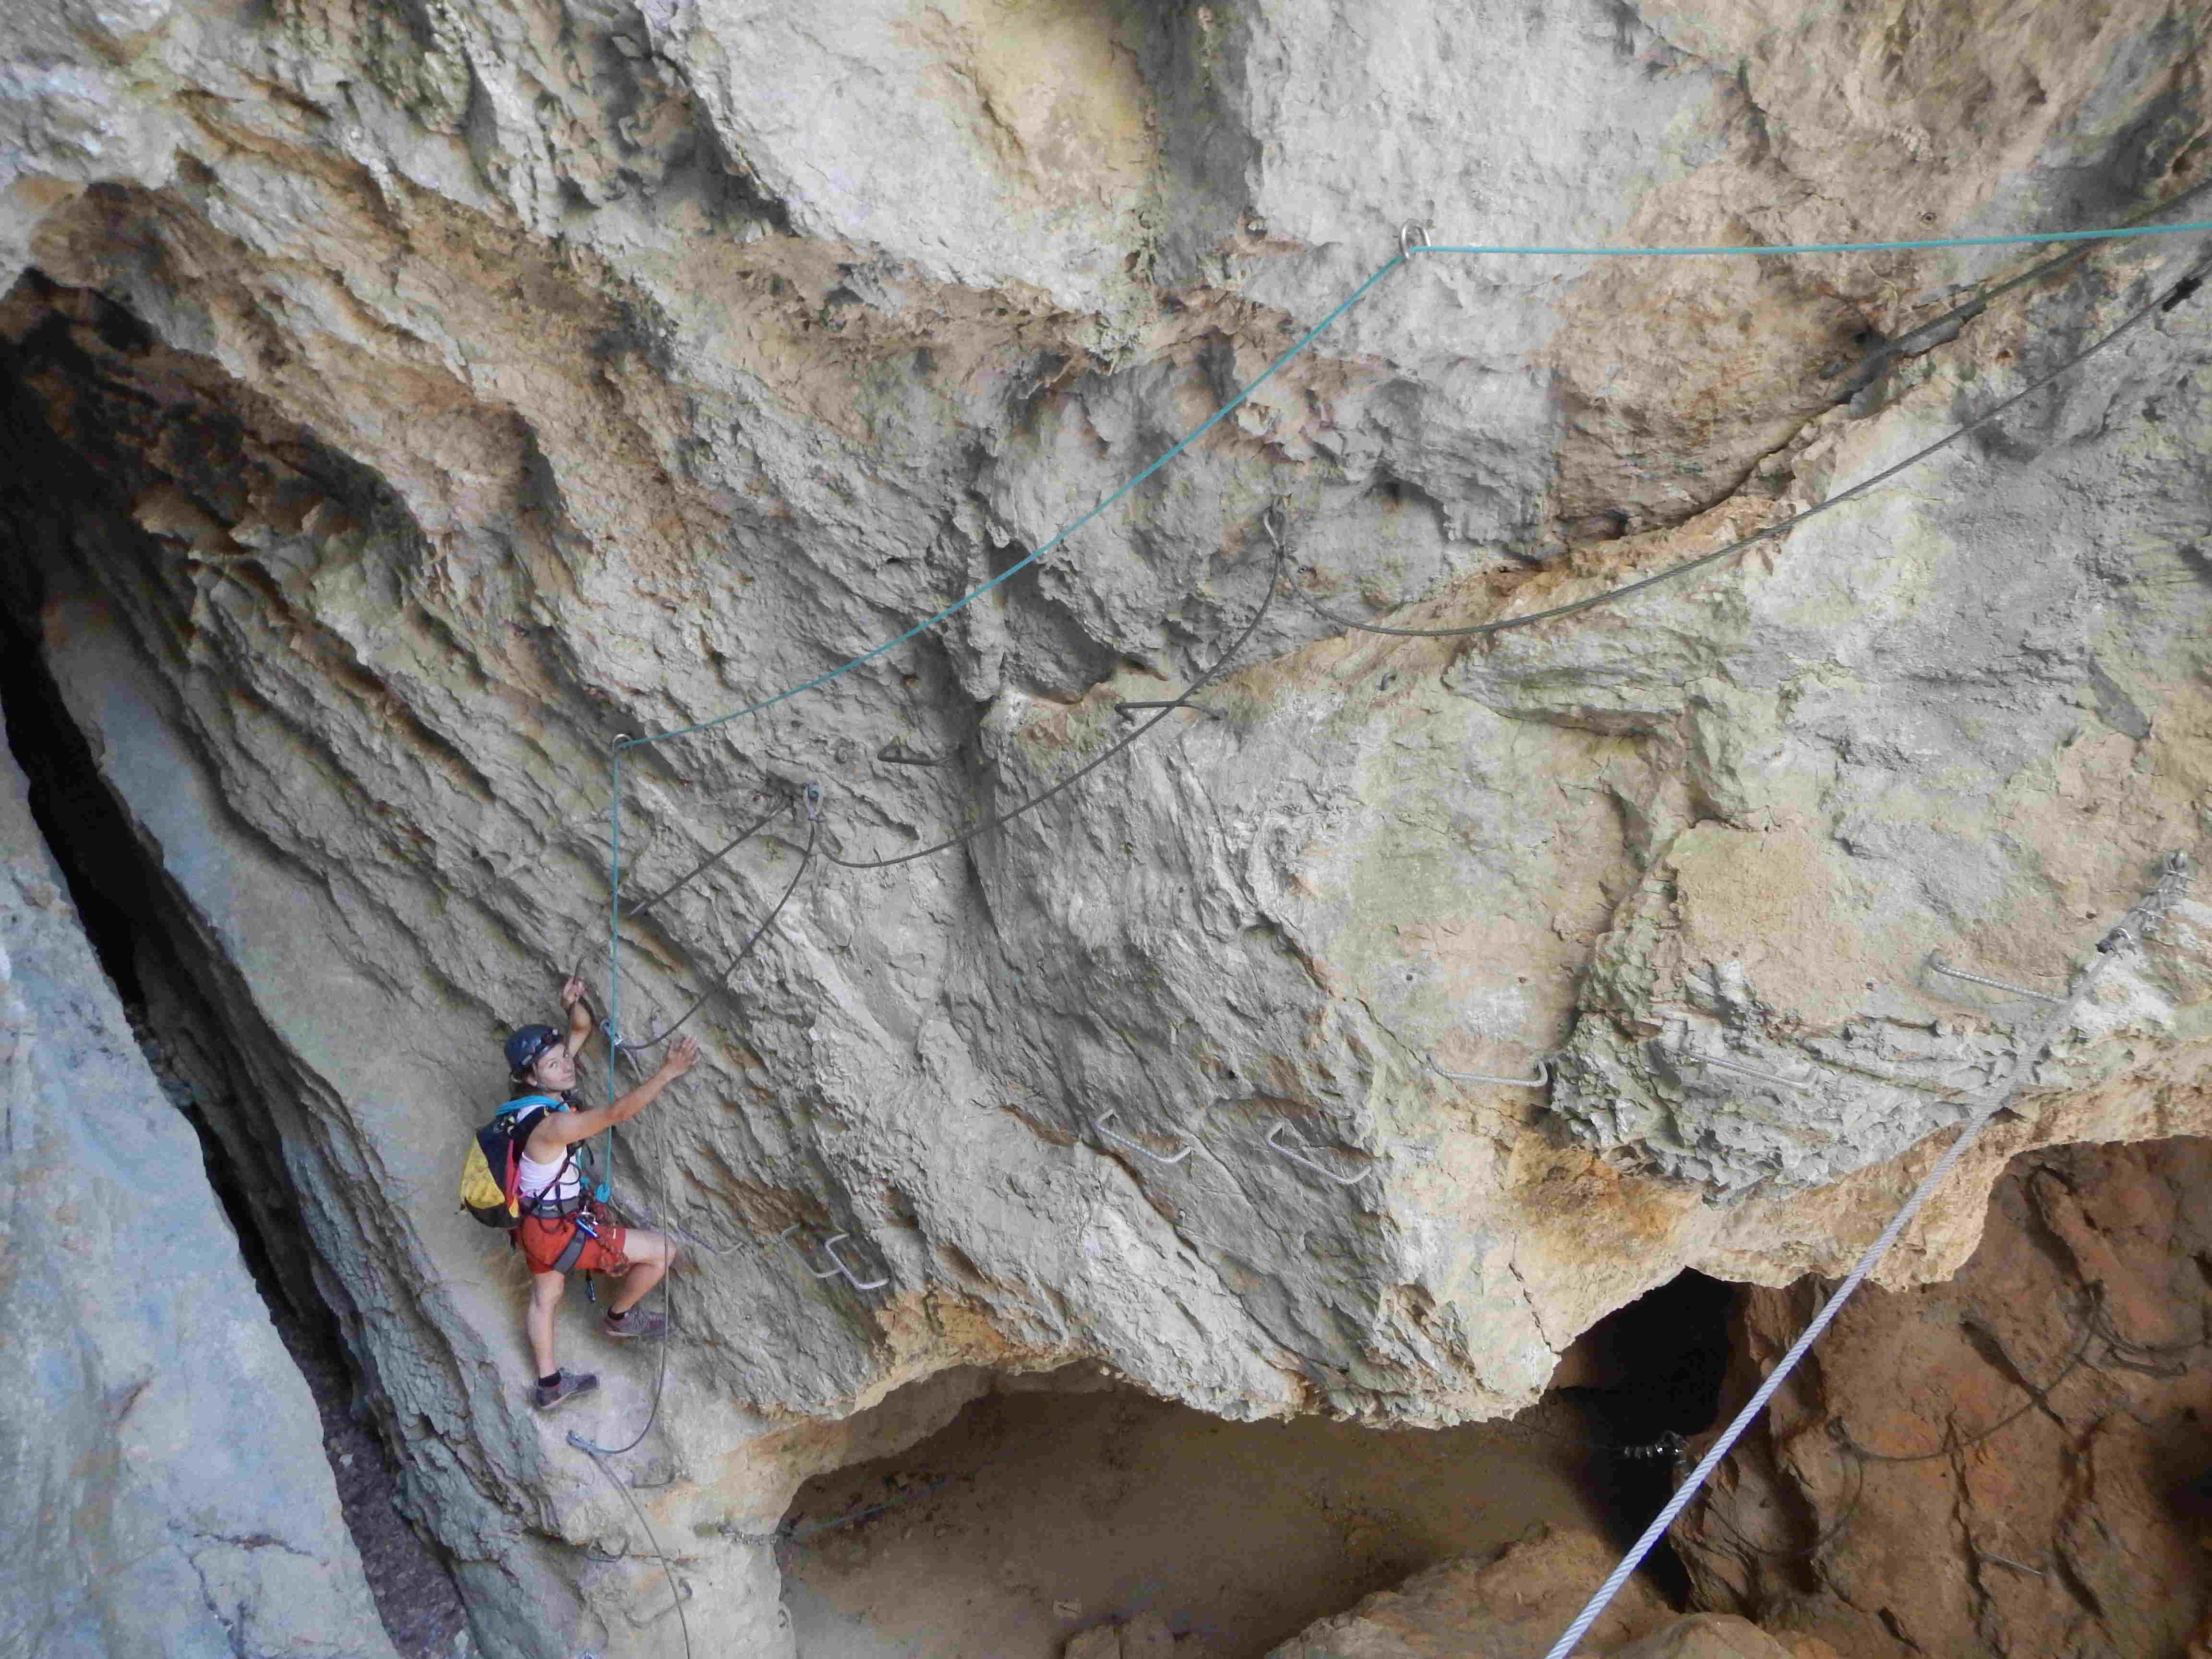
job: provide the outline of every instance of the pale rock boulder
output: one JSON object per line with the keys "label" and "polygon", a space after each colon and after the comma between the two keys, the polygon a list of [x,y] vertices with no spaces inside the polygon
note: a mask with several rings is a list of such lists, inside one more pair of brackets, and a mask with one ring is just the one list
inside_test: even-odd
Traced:
{"label": "pale rock boulder", "polygon": [[162,1093],[83,932],[29,812],[21,772],[0,755],[0,1103],[6,1125],[0,1155],[0,1651],[13,1659],[223,1659],[242,1652],[278,1659],[392,1659],[325,1459],[315,1405],[266,1312],[205,1173],[198,1138]]}

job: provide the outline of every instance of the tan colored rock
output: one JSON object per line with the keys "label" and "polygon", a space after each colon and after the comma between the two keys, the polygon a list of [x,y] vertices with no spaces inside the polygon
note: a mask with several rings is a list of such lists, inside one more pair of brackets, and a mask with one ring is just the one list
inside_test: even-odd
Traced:
{"label": "tan colored rock", "polygon": [[1094,1627],[1070,1638],[1063,1648],[1061,1659],[1122,1659],[1123,1649],[1121,1626],[1115,1623]]}
{"label": "tan colored rock", "polygon": [[[1540,1659],[1615,1563],[1615,1553],[1593,1533],[1555,1529],[1510,1547],[1491,1560],[1452,1560],[1415,1575],[1396,1588],[1369,1596],[1343,1615],[1322,1620],[1271,1651],[1268,1659]],[[1632,1578],[1589,1630],[1590,1651],[1601,1652],[1650,1632],[1668,1617],[1664,1604],[1642,1580]]]}
{"label": "tan colored rock", "polygon": [[[2185,1426],[2212,1412],[2202,1354],[2212,1334],[2212,1295],[2197,1263],[2212,1247],[2201,1197],[2212,1176],[2212,1141],[2178,1139],[2144,1146],[2061,1147],[2018,1158],[2000,1186],[1980,1247],[1954,1282],[1900,1293],[1862,1292],[1778,1395],[1768,1424],[1719,1474],[1717,1492],[1680,1532],[1703,1596],[1823,1640],[1848,1659],[1927,1652],[2023,1656],[2054,1647],[2112,1656],[2179,1651],[2212,1605],[2203,1546],[2212,1521],[2212,1458]],[[1753,1355],[1769,1356],[1794,1334],[1809,1304],[1805,1291],[1755,1291],[1746,1311]]]}
{"label": "tan colored rock", "polygon": [[1651,1634],[1613,1650],[1613,1659],[1815,1659],[1810,1652],[1790,1648],[1748,1621],[1731,1614],[1700,1613],[1676,1621]]}

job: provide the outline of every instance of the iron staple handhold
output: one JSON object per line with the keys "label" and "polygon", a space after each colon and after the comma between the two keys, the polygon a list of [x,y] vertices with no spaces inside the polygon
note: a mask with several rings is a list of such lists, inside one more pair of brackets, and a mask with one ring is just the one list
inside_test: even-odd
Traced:
{"label": "iron staple handhold", "polygon": [[1937,953],[1930,951],[1927,959],[1929,968],[1940,974],[2048,1004],[2057,1005],[2065,1000],[2063,997],[2052,995],[2006,981],[1954,969],[1945,963]]}
{"label": "iron staple handhold", "polygon": [[1551,1081],[1550,1065],[1553,1055],[1547,1054],[1537,1056],[1534,1061],[1537,1075],[1533,1078],[1515,1078],[1482,1073],[1449,1071],[1430,1061],[1430,1067],[1440,1075],[1454,1080],[1480,1082],[1508,1086],[1548,1088]]}
{"label": "iron staple handhold", "polygon": [[1172,1157],[1164,1157],[1153,1152],[1139,1144],[1114,1132],[1106,1126],[1109,1121],[1118,1117],[1118,1109],[1109,1110],[1092,1121],[1092,1128],[1102,1138],[1124,1147],[1152,1162],[1164,1165],[1178,1164],[1192,1155],[1195,1146],[1188,1146]]}
{"label": "iron staple handhold", "polygon": [[[791,1247],[805,1271],[817,1280],[825,1280],[841,1276],[856,1288],[865,1290],[880,1288],[890,1283],[889,1278],[870,1280],[861,1279],[835,1250],[836,1242],[851,1237],[850,1231],[839,1231],[823,1239],[821,1247],[833,1265],[827,1270],[817,1270],[806,1259],[803,1247],[794,1243]],[[779,1240],[789,1241],[792,1235],[800,1231],[805,1223],[795,1223],[778,1234]]]}
{"label": "iron staple handhold", "polygon": [[875,1279],[861,1279],[837,1254],[834,1247],[839,1240],[850,1237],[849,1233],[841,1231],[825,1239],[823,1243],[823,1251],[836,1266],[837,1270],[857,1289],[870,1290],[884,1287],[890,1282],[889,1276]]}
{"label": "iron staple handhold", "polygon": [[1279,1120],[1269,1131],[1266,1139],[1268,1146],[1287,1158],[1340,1186],[1351,1186],[1363,1181],[1374,1173],[1375,1166],[1371,1164],[1350,1176],[1339,1176],[1307,1155],[1317,1148],[1286,1146],[1277,1139],[1287,1125]]}
{"label": "iron staple handhold", "polygon": [[944,763],[945,757],[929,757],[904,752],[894,740],[878,752],[875,757],[880,763],[927,768],[936,767]]}

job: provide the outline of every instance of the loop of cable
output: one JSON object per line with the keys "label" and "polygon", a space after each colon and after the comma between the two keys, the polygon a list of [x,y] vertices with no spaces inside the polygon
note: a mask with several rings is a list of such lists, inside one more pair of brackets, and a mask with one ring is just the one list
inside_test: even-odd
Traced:
{"label": "loop of cable", "polygon": [[1358,303],[1388,274],[1407,262],[1402,252],[1374,270],[1355,289],[1255,378],[1158,458],[1041,545],[981,585],[893,638],[807,681],[726,714],[684,726],[623,741],[622,747],[642,746],[700,732],[755,714],[834,680],[945,620],[1043,556],[1159,470],[1237,409],[1340,318]]}

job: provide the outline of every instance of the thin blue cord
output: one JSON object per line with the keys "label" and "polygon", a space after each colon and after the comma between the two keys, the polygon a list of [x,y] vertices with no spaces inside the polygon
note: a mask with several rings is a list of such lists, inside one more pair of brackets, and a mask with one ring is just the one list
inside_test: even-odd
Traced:
{"label": "thin blue cord", "polygon": [[[611,1109],[615,1102],[620,1026],[619,907],[621,858],[620,845],[622,781],[622,744],[617,744],[610,755],[610,935],[607,999],[608,1011],[605,1058],[607,1103]],[[608,1130],[608,1157],[605,1183],[611,1190],[614,1161],[615,1131],[611,1124]]]}
{"label": "thin blue cord", "polygon": [[1622,257],[1777,256],[1802,254],[1901,251],[2057,242],[2077,242],[2212,231],[2212,221],[2177,224],[2119,228],[2109,229],[1859,243],[1790,244],[1768,246],[1561,246],[1442,245],[1417,244],[1407,251],[1412,254]]}
{"label": "thin blue cord", "polygon": [[1227,402],[1132,478],[1027,556],[965,595],[893,638],[821,675],[765,699],[710,720],[643,737],[624,739],[617,747],[642,746],[703,731],[763,710],[838,678],[942,622],[1042,556],[1155,472],[1248,400],[1252,394],[1370,291],[1381,278],[1406,261],[1401,252],[1375,270],[1349,295]]}
{"label": "thin blue cord", "polygon": [[970,592],[890,640],[800,684],[710,720],[621,742],[619,747],[644,746],[703,731],[755,714],[836,679],[950,617],[1045,555],[1165,465],[1234,410],[1361,299],[1387,274],[1418,254],[1616,257],[1768,257],[1816,253],[1863,252],[2100,240],[2212,231],[2212,221],[2177,224],[2129,227],[2095,230],[1874,242],[1692,246],[1554,246],[1419,244],[1408,247],[1376,270],[1356,289],[1220,408],[1132,478],[1027,556]]}

